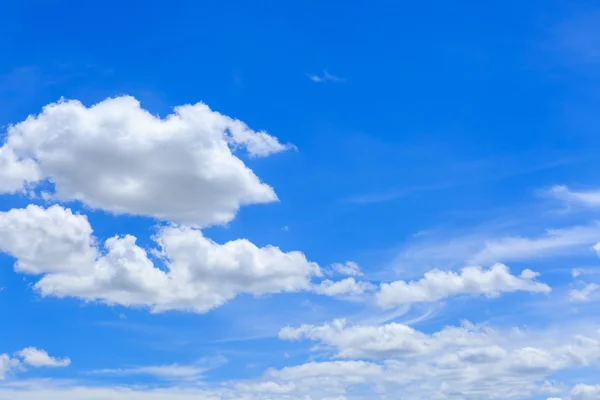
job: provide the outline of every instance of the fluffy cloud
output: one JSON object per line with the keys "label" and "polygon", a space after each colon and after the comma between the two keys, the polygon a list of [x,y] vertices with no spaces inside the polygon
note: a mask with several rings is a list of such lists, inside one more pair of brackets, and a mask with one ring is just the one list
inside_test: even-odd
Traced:
{"label": "fluffy cloud", "polygon": [[29,347],[16,352],[15,351],[14,358],[7,354],[0,354],[0,380],[4,380],[10,374],[16,371],[25,369],[25,366],[36,367],[65,367],[70,365],[70,359],[66,357],[64,358],[56,358],[49,356],[47,352],[33,347]]}
{"label": "fluffy cloud", "polygon": [[504,264],[496,264],[487,270],[480,267],[465,267],[460,274],[455,272],[435,270],[426,273],[423,278],[417,281],[397,281],[390,283],[383,283],[377,295],[378,304],[385,308],[420,302],[431,302],[458,295],[465,294],[494,296],[504,292],[526,291],[540,293],[548,293],[552,290],[548,285],[535,281],[538,274],[530,270],[525,270],[518,276],[513,276]]}
{"label": "fluffy cloud", "polygon": [[[321,326],[305,325],[298,328],[285,327],[279,334],[281,339],[294,340],[306,339],[318,342],[317,348],[321,353],[324,348],[334,350],[335,356],[355,360],[347,361],[312,363],[281,370],[280,374],[266,374],[265,379],[276,377],[280,378],[277,382],[282,385],[289,380],[304,391],[327,384],[332,388],[331,393],[342,392],[353,385],[367,383],[373,391],[381,393],[395,393],[402,392],[406,399],[434,398],[447,399],[522,399],[545,393],[556,393],[561,390],[546,382],[547,378],[559,371],[574,368],[581,369],[600,365],[600,339],[596,331],[589,336],[577,335],[561,335],[550,331],[495,330],[489,327],[472,325],[467,323],[457,327],[446,327],[435,333],[424,333],[405,325],[393,323],[381,326],[352,325],[342,319]],[[374,359],[370,362],[361,361],[365,369],[373,372],[358,376],[352,369],[358,359]],[[346,375],[354,377],[347,380]]]}
{"label": "fluffy cloud", "polygon": [[5,143],[0,149],[0,192],[12,193],[46,179],[54,184],[55,190],[49,196],[62,201],[78,200],[91,207],[117,213],[151,216],[159,219],[201,226],[226,223],[232,220],[241,205],[277,201],[273,189],[261,181],[231,150],[244,147],[251,156],[263,157],[290,148],[264,132],[253,131],[243,123],[216,112],[201,103],[176,107],[173,114],[162,119],[142,109],[136,99],[125,96],[106,100],[87,108],[77,101],[63,101],[46,106],[38,116],[32,116],[8,129]]}
{"label": "fluffy cloud", "polygon": [[49,356],[47,352],[33,347],[29,347],[14,353],[22,359],[24,364],[35,367],[65,367],[70,365],[71,361],[68,357],[61,358],[57,358]]}
{"label": "fluffy cloud", "polygon": [[[275,246],[258,247],[243,238],[219,245],[204,236],[200,230],[176,226],[163,226],[154,238],[159,247],[151,251],[163,261],[165,268],[158,268],[149,257],[146,250],[138,246],[134,236],[112,237],[105,241],[103,250],[97,247],[87,218],[57,205],[47,208],[30,205],[24,209],[16,209],[0,213],[0,250],[16,258],[16,270],[26,273],[42,275],[34,287],[44,296],[73,297],[129,306],[149,306],[155,311],[177,309],[205,312],[243,293],[255,295],[284,292],[311,291],[315,286],[311,279],[322,275],[319,266],[307,260],[300,251],[284,252]],[[321,292],[331,295],[341,295],[363,287],[358,283],[349,285],[343,280],[340,285],[333,283],[323,284]]]}

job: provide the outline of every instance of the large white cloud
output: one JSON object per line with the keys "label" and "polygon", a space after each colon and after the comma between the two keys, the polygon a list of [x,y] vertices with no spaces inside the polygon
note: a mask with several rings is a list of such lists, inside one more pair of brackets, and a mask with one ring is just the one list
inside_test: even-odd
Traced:
{"label": "large white cloud", "polygon": [[258,295],[283,292],[311,291],[332,296],[357,295],[372,287],[367,283],[356,282],[353,277],[337,282],[327,280],[317,284],[311,279],[322,276],[320,266],[308,261],[303,253],[297,251],[285,252],[274,246],[258,247],[244,239],[233,240],[221,245],[205,237],[200,230],[182,226],[164,225],[154,237],[158,247],[151,250],[164,263],[164,268],[155,264],[144,249],[136,244],[136,238],[131,235],[111,237],[104,242],[104,249],[100,248],[92,234],[92,229],[86,217],[57,205],[45,208],[30,204],[27,208],[0,212],[0,250],[16,258],[15,269],[24,273],[42,275],[35,287],[43,296],[73,297],[129,306],[149,306],[155,311],[178,309],[205,312],[224,303],[240,294]]}
{"label": "large white cloud", "polygon": [[507,267],[502,264],[495,264],[489,269],[484,269],[480,267],[466,267],[459,273],[451,271],[432,270],[426,273],[423,278],[417,281],[398,281],[382,284],[377,296],[378,303],[384,307],[390,307],[421,302],[431,302],[462,294],[494,296],[506,292],[523,291],[541,293],[548,293],[552,290],[548,285],[535,281],[538,274],[530,270],[525,270],[518,276],[512,275]]}
{"label": "large white cloud", "polygon": [[231,150],[244,147],[251,156],[264,156],[290,148],[264,132],[253,131],[243,123],[211,110],[204,104],[186,105],[175,108],[174,114],[162,119],[142,109],[136,99],[125,96],[105,100],[89,108],[76,101],[63,101],[45,106],[41,114],[9,127],[5,144],[0,149],[0,192],[12,193],[47,179],[55,184],[55,192],[50,196],[63,201],[78,200],[92,207],[112,212],[149,216],[171,221],[202,226],[226,223],[232,220],[241,205],[275,201],[277,197],[271,187],[263,183]]}

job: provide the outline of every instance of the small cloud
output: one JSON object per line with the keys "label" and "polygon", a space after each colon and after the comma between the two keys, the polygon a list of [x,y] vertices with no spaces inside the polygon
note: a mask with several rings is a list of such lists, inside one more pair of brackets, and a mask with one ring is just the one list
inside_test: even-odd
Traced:
{"label": "small cloud", "polygon": [[70,365],[71,361],[68,357],[60,358],[51,357],[46,351],[32,347],[28,347],[15,353],[15,354],[22,359],[25,364],[34,367],[66,367]]}
{"label": "small cloud", "polygon": [[362,276],[364,275],[357,263],[351,261],[347,261],[344,263],[338,263],[332,264],[330,268],[326,270],[327,275],[332,275],[337,274],[351,276]]}
{"label": "small cloud", "polygon": [[311,81],[319,83],[330,82],[341,82],[345,81],[345,79],[329,73],[327,71],[323,71],[323,75],[312,74],[308,74],[307,76]]}
{"label": "small cloud", "polygon": [[587,302],[591,301],[590,296],[596,291],[600,288],[597,284],[593,283],[586,284],[581,290],[574,289],[569,292],[569,300],[572,302]]}

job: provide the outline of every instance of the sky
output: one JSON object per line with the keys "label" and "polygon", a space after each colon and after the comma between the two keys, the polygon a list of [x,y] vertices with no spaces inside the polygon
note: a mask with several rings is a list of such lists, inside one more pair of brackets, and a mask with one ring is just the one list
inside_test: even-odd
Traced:
{"label": "sky", "polygon": [[373,400],[600,400],[600,158],[600,2],[577,0],[425,2],[371,1],[122,1],[20,0],[0,4],[0,400]]}

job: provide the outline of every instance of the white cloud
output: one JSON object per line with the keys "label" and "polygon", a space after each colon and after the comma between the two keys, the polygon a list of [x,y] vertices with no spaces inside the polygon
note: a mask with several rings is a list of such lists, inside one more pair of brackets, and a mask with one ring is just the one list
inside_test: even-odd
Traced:
{"label": "white cloud", "polygon": [[35,367],[65,367],[70,365],[71,361],[68,357],[60,358],[51,357],[46,351],[38,349],[34,347],[28,347],[14,354],[22,359],[24,364]]}
{"label": "white cloud", "polygon": [[332,264],[328,272],[332,273],[336,273],[341,275],[354,276],[362,276],[364,275],[357,263],[350,261],[343,263],[338,263]]}
{"label": "white cloud", "polygon": [[356,294],[367,289],[367,284],[349,278],[338,283],[329,281],[316,286],[311,282],[311,278],[321,276],[320,268],[298,251],[284,252],[275,246],[258,247],[247,240],[240,239],[218,244],[203,236],[200,230],[185,227],[169,226],[162,227],[155,236],[158,247],[152,251],[162,259],[166,268],[162,269],[154,265],[144,249],[138,246],[133,235],[111,237],[104,242],[104,251],[97,247],[87,218],[56,205],[46,209],[30,204],[27,208],[0,212],[0,250],[17,258],[16,269],[25,273],[42,275],[35,287],[43,296],[73,297],[129,306],[149,306],[156,312],[175,309],[205,312],[224,303],[240,294],[258,295],[283,292],[314,291],[329,295]]}
{"label": "white cloud", "polygon": [[0,147],[0,193],[7,193],[11,194],[23,191],[25,182],[36,182],[41,179],[39,170],[35,162],[30,159],[19,158],[12,149],[6,146]]}
{"label": "white cloud", "polygon": [[156,365],[138,366],[126,368],[110,369],[106,369],[91,371],[92,374],[109,375],[116,375],[120,376],[127,375],[148,375],[165,380],[176,381],[199,381],[204,373],[215,368],[222,366],[229,361],[223,356],[217,356],[215,357],[206,357],[198,360],[191,364],[180,364],[176,363],[161,365]]}
{"label": "white cloud", "polygon": [[503,227],[477,228],[475,234],[461,235],[455,232],[429,233],[417,236],[413,242],[404,247],[394,261],[394,265],[405,271],[421,271],[438,268],[449,269],[458,267],[466,264],[473,265],[488,265],[499,262],[525,261],[572,254],[579,251],[585,251],[600,239],[600,224],[594,223],[584,226],[576,226],[560,229],[550,229],[540,235],[529,237],[510,235],[499,235],[493,231],[501,231]]}
{"label": "white cloud", "polygon": [[500,293],[522,291],[541,293],[549,293],[552,289],[547,285],[536,281],[537,273],[526,269],[518,276],[513,276],[504,264],[495,264],[489,269],[484,269],[480,267],[469,267],[463,268],[460,274],[450,271],[433,270],[426,273],[423,278],[417,281],[398,281],[381,284],[377,297],[378,304],[386,308],[420,302],[431,302],[462,294],[494,296]]}
{"label": "white cloud", "polygon": [[[279,378],[278,383],[293,382],[299,391],[318,390],[326,385],[340,393],[358,383],[369,385],[373,392],[390,394],[402,392],[405,399],[439,398],[456,400],[461,399],[524,399],[536,395],[557,393],[561,390],[545,380],[559,371],[574,369],[580,370],[600,365],[600,341],[596,333],[586,336],[565,332],[562,326],[560,334],[553,330],[525,331],[519,329],[501,330],[466,323],[458,327],[449,326],[435,333],[424,333],[402,324],[393,323],[381,326],[353,325],[342,319],[321,326],[305,325],[298,328],[286,327],[280,333],[280,338],[290,340],[308,339],[320,343],[314,349],[322,353],[323,347],[334,351],[336,357],[351,359],[374,359],[357,367],[357,361],[347,361],[312,363],[282,369],[280,374],[267,373],[264,379]],[[359,371],[364,368],[370,372],[358,376]]]}
{"label": "white cloud", "polygon": [[71,364],[69,357],[59,358],[50,357],[46,351],[32,347],[28,347],[14,353],[14,357],[12,357],[7,354],[0,354],[0,380],[6,379],[8,375],[17,371],[23,371],[25,366],[36,367],[65,367]]}
{"label": "white cloud", "polygon": [[0,400],[86,400],[90,399],[99,400],[210,400],[221,400],[219,395],[197,389],[180,389],[176,388],[154,389],[133,388],[127,387],[76,386],[54,385],[46,383],[44,384],[31,384],[24,387],[0,387]]}
{"label": "white cloud", "polygon": [[566,186],[558,185],[551,188],[550,193],[557,198],[568,202],[577,204],[589,207],[600,207],[600,190],[578,191],[572,191]]}
{"label": "white cloud", "polygon": [[600,385],[591,385],[579,384],[574,387],[571,392],[571,400],[595,400],[600,399]]}
{"label": "white cloud", "polygon": [[594,283],[590,283],[585,285],[582,289],[574,289],[569,292],[569,300],[573,302],[586,302],[591,300],[590,297],[596,290],[600,288],[600,286]]}
{"label": "white cloud", "polygon": [[63,201],[78,200],[91,207],[119,214],[145,215],[165,220],[202,226],[227,223],[232,220],[241,205],[276,201],[277,197],[271,187],[263,183],[231,150],[239,147],[245,148],[251,156],[265,156],[291,148],[264,132],[253,131],[243,123],[216,112],[201,103],[176,107],[173,114],[164,119],[151,115],[132,97],[125,96],[106,100],[87,108],[77,101],[63,101],[45,106],[43,112],[9,128],[4,146],[0,148],[0,191],[12,193],[27,185],[34,185],[47,178],[56,185],[51,197]]}
{"label": "white cloud", "polygon": [[312,286],[315,293],[331,296],[356,296],[375,289],[375,286],[368,282],[361,281],[357,281],[353,278],[347,278],[340,281],[325,280],[316,285]]}
{"label": "white cloud", "polygon": [[0,354],[0,380],[6,379],[7,375],[15,369],[19,367],[20,363],[18,359],[12,358],[7,354]]}
{"label": "white cloud", "polygon": [[600,225],[594,224],[589,226],[579,226],[563,229],[553,229],[547,230],[546,234],[535,238],[517,237],[507,237],[499,239],[486,241],[483,248],[469,260],[474,263],[486,263],[490,262],[531,259],[543,256],[547,256],[556,254],[576,248],[585,247],[592,243],[596,242],[600,236]]}
{"label": "white cloud", "polygon": [[208,369],[193,365],[187,365],[172,364],[168,365],[147,366],[117,369],[107,369],[92,371],[92,373],[102,375],[117,375],[121,376],[126,375],[150,375],[158,378],[170,380],[184,380],[197,379]]}

